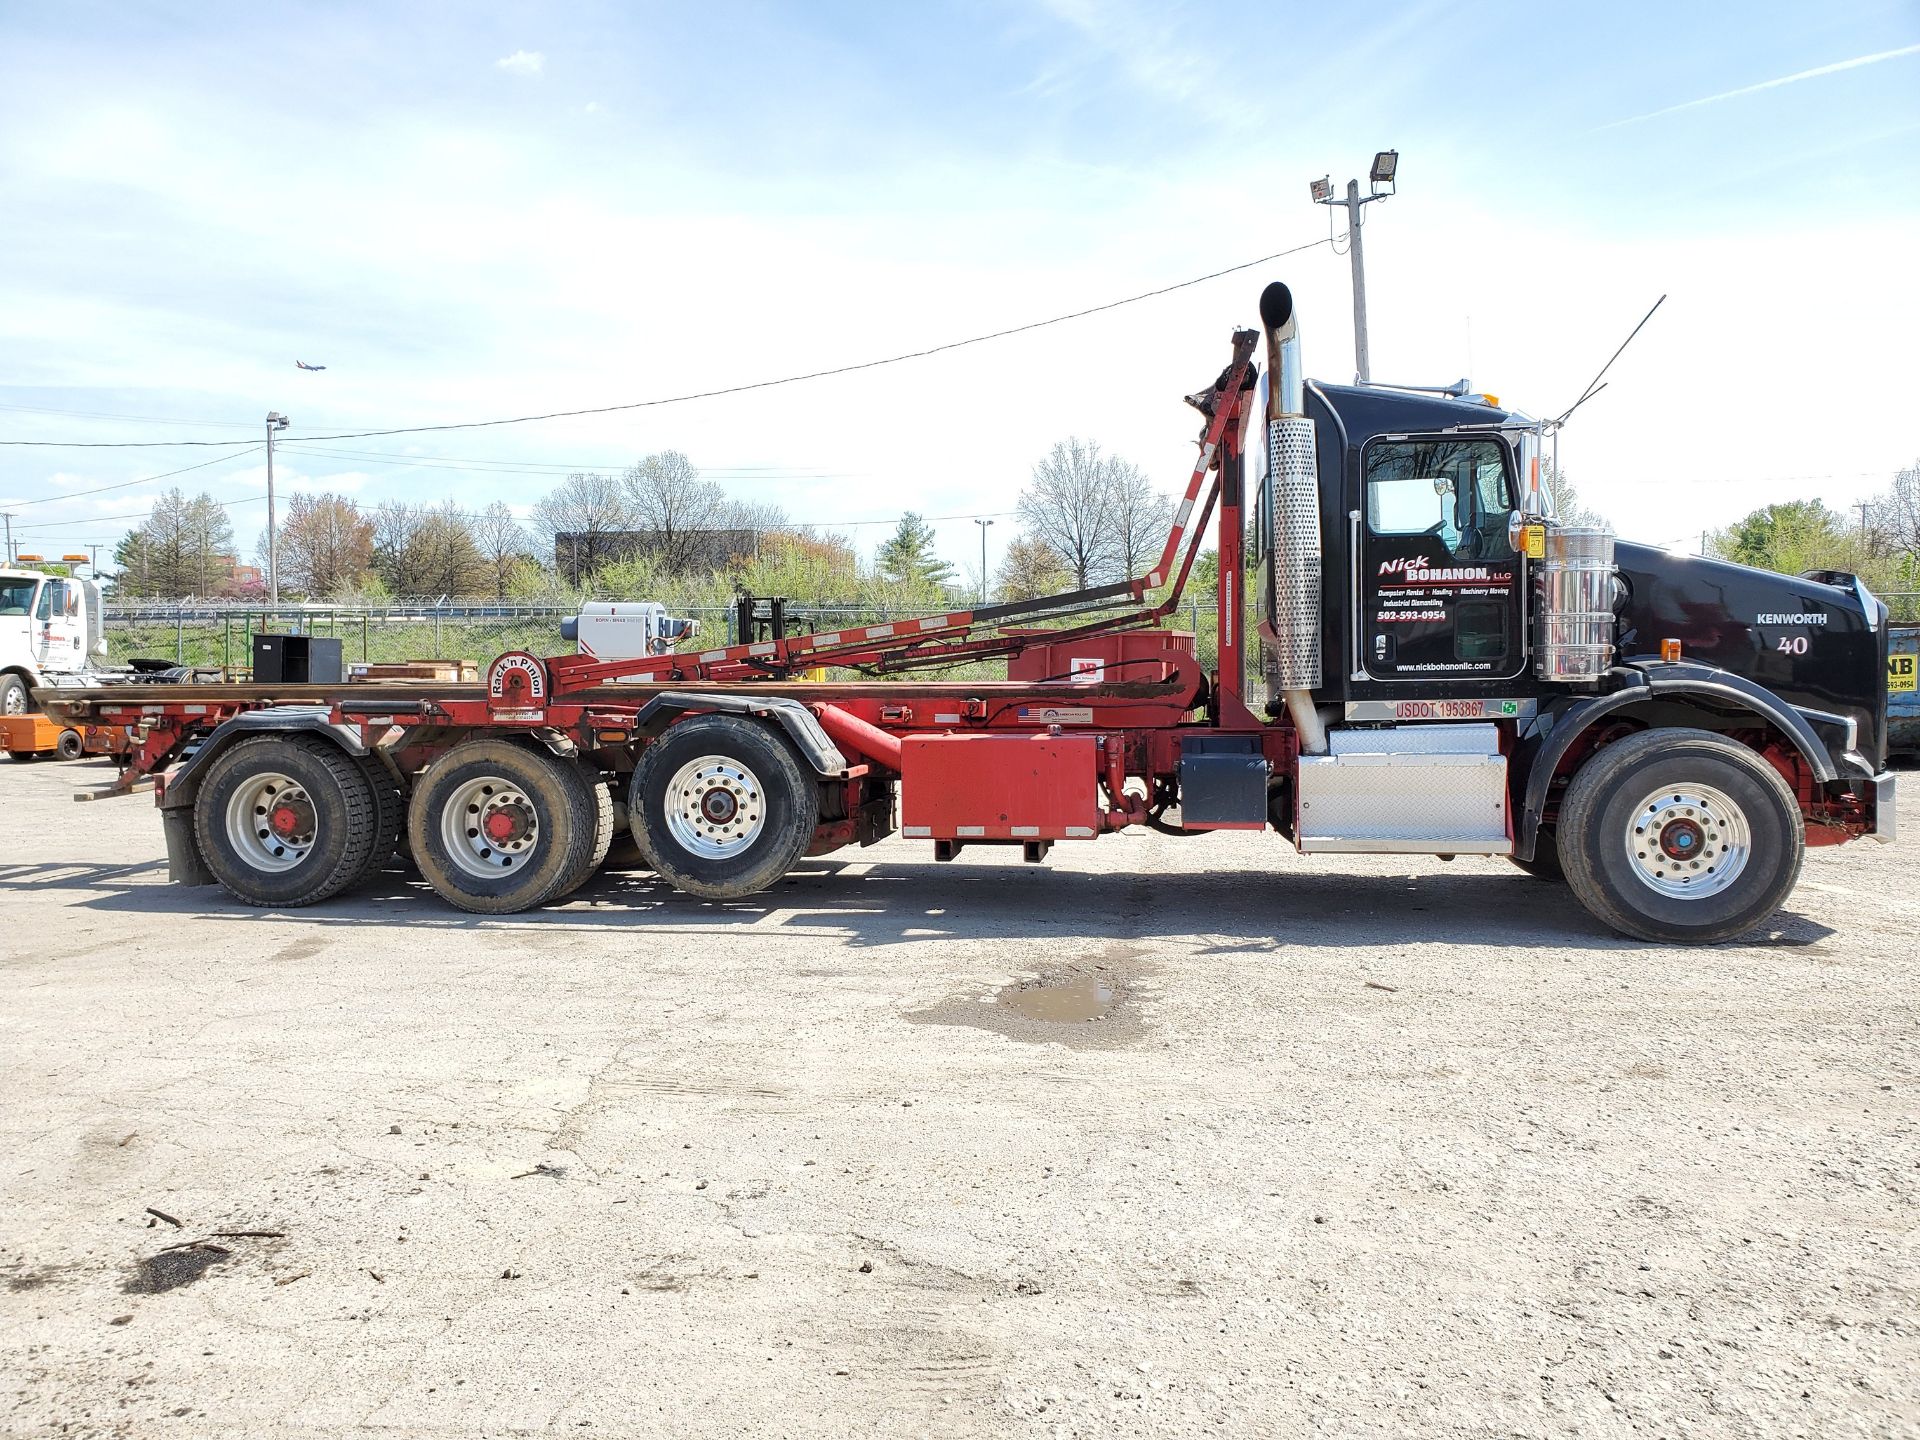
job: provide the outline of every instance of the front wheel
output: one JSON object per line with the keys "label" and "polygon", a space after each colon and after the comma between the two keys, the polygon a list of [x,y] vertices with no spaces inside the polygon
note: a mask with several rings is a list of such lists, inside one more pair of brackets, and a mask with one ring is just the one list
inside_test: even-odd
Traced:
{"label": "front wheel", "polygon": [[23,715],[29,713],[31,706],[31,697],[26,683],[19,675],[10,673],[0,677],[0,714],[11,715]]}
{"label": "front wheel", "polygon": [[1643,732],[1607,746],[1586,762],[1568,787],[1558,826],[1561,859],[1573,892],[1598,919],[1629,936],[1662,942],[1704,944],[1728,940],[1756,928],[1779,908],[1797,881],[1804,853],[1803,821],[1793,794],[1777,771],[1747,747],[1707,730],[1668,729]]}
{"label": "front wheel", "polygon": [[734,715],[710,714],[679,721],[648,746],[633,774],[628,810],[634,839],[650,867],[680,890],[707,899],[733,899],[760,891],[776,883],[804,855],[818,824],[818,785],[788,744],[765,725]]}
{"label": "front wheel", "polygon": [[1525,861],[1514,855],[1506,856],[1513,865],[1533,878],[1560,883],[1565,879],[1564,868],[1560,859],[1558,838],[1553,828],[1543,826],[1537,833],[1533,858]]}

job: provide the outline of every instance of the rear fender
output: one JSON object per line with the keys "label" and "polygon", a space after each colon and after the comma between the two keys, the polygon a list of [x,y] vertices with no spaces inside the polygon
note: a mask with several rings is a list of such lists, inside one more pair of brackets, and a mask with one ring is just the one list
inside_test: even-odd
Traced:
{"label": "rear fender", "polygon": [[214,729],[194,753],[176,767],[168,778],[158,805],[164,810],[191,807],[209,764],[235,742],[259,734],[311,734],[327,739],[355,758],[365,758],[369,752],[356,727],[331,720],[329,706],[274,706],[241,713]]}
{"label": "rear fender", "polygon": [[823,779],[844,779],[850,766],[808,707],[791,698],[703,692],[667,691],[653,698],[637,714],[633,732],[638,738],[654,739],[680,718],[695,713],[726,713],[746,715],[777,724],[803,760]]}

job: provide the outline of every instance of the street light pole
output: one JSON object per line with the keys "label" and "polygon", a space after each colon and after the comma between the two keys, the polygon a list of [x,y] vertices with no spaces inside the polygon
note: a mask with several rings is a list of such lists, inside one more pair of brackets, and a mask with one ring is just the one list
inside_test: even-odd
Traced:
{"label": "street light pole", "polygon": [[987,529],[996,522],[991,519],[976,519],[975,523],[980,527],[981,549],[981,567],[980,602],[984,607],[988,598],[987,543]]}
{"label": "street light pole", "polygon": [[[1376,154],[1370,172],[1370,193],[1362,197],[1357,179],[1348,181],[1344,198],[1336,198],[1327,177],[1311,183],[1311,194],[1315,203],[1346,209],[1348,216],[1348,237],[1353,299],[1356,376],[1359,384],[1370,381],[1370,367],[1362,234],[1362,209],[1366,204],[1385,199],[1396,193],[1397,151],[1383,151]],[[1383,184],[1389,187],[1384,193],[1378,187]]]}
{"label": "street light pole", "polygon": [[267,492],[268,511],[267,524],[269,597],[271,606],[276,609],[279,601],[273,458],[274,454],[274,438],[277,431],[287,429],[290,423],[289,418],[278,412],[270,412],[266,418]]}

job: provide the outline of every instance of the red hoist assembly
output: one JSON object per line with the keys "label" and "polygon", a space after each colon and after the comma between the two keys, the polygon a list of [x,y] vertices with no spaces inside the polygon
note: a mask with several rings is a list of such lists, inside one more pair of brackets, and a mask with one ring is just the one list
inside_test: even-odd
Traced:
{"label": "red hoist assembly", "polygon": [[[1274,283],[1261,296],[1262,331],[1236,330],[1225,369],[1189,401],[1204,417],[1197,458],[1158,561],[1144,575],[1052,597],[719,648],[617,660],[510,652],[491,663],[484,684],[191,685],[36,691],[57,720],[135,726],[139,749],[113,794],[149,784],[157,793],[176,881],[219,884],[252,905],[311,905],[355,885],[393,857],[400,843],[440,895],[470,912],[510,913],[563,897],[595,871],[624,832],[660,877],[696,897],[731,899],[769,887],[803,858],[901,833],[949,860],[967,846],[1019,846],[1035,862],[1053,845],[1139,824],[1176,834],[1275,828],[1300,850],[1505,855],[1538,872],[1566,865],[1577,894],[1611,925],[1660,938],[1719,939],[1780,903],[1798,871],[1800,845],[1887,831],[1892,783],[1874,764],[1884,753],[1885,680],[1872,667],[1873,616],[1840,577],[1789,582],[1805,594],[1761,598],[1773,618],[1824,614],[1810,641],[1778,647],[1821,674],[1772,686],[1735,672],[1754,647],[1691,659],[1744,627],[1666,628],[1707,614],[1669,594],[1727,594],[1726,582],[1614,565],[1611,537],[1557,525],[1537,476],[1540,425],[1480,397],[1319,385],[1303,379],[1291,293]],[[1217,514],[1217,663],[1203,670],[1191,634],[1167,628]],[[943,680],[939,670],[1002,657],[1005,680]],[[1259,655],[1262,694],[1250,699],[1244,656]],[[1654,653],[1614,660],[1628,635]],[[1257,414],[1264,441],[1249,457],[1244,440]],[[1647,731],[1664,730],[1665,747],[1631,748]],[[1684,754],[1683,772],[1641,771]],[[1634,809],[1644,777],[1651,811]]]}

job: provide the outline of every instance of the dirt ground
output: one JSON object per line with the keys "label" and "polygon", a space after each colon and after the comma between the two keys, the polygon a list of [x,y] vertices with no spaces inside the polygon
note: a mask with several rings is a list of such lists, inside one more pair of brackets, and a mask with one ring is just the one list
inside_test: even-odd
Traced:
{"label": "dirt ground", "polygon": [[[224,1437],[593,1435],[1886,1436],[1920,1434],[1915,842],[1814,852],[1789,910],[1750,944],[1696,951],[1649,948],[1606,933],[1561,889],[1486,859],[1301,859],[1273,837],[1113,837],[1032,868],[997,850],[942,866],[900,841],[821,861],[754,903],[715,906],[672,895],[644,874],[607,874],[557,909],[486,923],[447,909],[406,872],[316,910],[263,914],[165,881],[158,816],[144,799],[70,805],[103,765],[0,765],[4,1171],[0,1197],[0,1433]],[[1909,776],[1902,825],[1920,834],[1920,776]]]}

